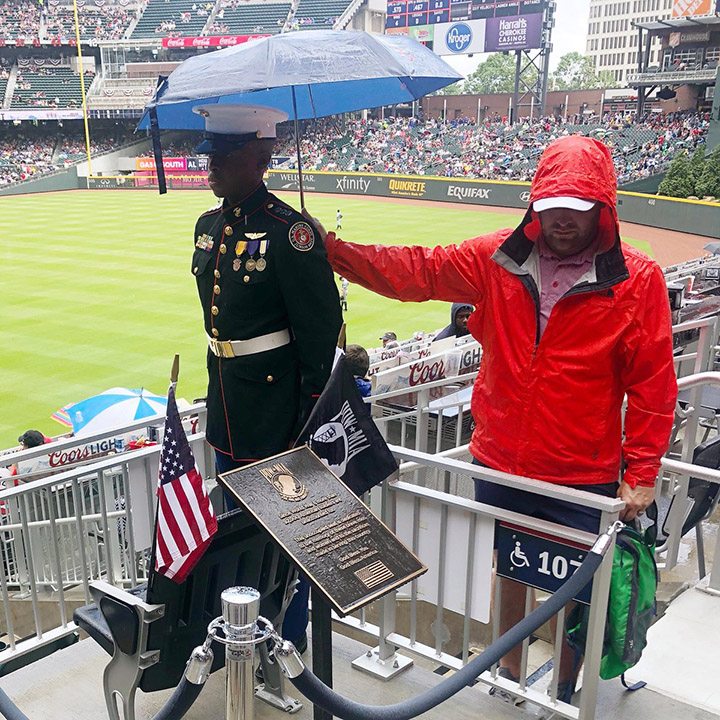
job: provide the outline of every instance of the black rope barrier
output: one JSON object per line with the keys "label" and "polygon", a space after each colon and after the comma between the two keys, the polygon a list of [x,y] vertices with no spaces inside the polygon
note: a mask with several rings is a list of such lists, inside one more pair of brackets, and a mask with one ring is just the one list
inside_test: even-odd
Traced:
{"label": "black rope barrier", "polygon": [[601,544],[602,539],[611,536],[602,535],[579,568],[548,600],[494,642],[477,657],[446,680],[415,697],[394,705],[382,706],[369,706],[347,699],[326,686],[305,666],[299,675],[290,678],[295,686],[309,701],[342,720],[408,720],[432,709],[458,692],[500,660],[507,652],[533,633],[553,616],[588,584],[599,567],[608,546],[608,542]]}

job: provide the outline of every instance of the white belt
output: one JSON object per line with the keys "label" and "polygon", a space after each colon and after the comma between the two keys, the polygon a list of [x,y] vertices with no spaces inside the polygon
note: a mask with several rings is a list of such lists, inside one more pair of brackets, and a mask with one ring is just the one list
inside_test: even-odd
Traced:
{"label": "white belt", "polygon": [[249,355],[263,352],[289,344],[291,339],[289,330],[285,329],[246,340],[238,340],[220,341],[208,336],[208,343],[211,351],[217,356],[223,358],[229,358]]}

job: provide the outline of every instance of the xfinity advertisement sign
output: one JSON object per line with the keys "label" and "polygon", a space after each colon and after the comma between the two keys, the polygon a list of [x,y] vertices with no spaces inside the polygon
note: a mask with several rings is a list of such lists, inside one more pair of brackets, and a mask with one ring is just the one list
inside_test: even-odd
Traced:
{"label": "xfinity advertisement sign", "polygon": [[485,41],[485,20],[471,20],[466,22],[446,23],[435,26],[434,39],[434,52],[439,55],[452,55],[476,53],[484,53]]}
{"label": "xfinity advertisement sign", "polygon": [[537,14],[512,17],[501,17],[491,18],[486,21],[485,52],[512,51],[533,48],[539,48],[541,44],[542,28],[542,15]]}

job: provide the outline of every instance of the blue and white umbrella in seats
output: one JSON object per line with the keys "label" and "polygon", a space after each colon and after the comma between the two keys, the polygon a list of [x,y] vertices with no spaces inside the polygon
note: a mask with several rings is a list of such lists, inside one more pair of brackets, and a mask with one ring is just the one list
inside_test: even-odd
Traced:
{"label": "blue and white umbrella in seats", "polygon": [[87,436],[114,428],[118,428],[144,418],[166,413],[167,397],[156,395],[144,389],[131,389],[115,387],[64,408],[69,416],[75,436]]}
{"label": "blue and white umbrella in seats", "polygon": [[464,78],[432,51],[408,36],[371,34],[363,31],[316,30],[284,33],[192,57],[184,61],[166,78],[161,77],[154,96],[146,107],[138,128],[152,130],[159,179],[163,193],[164,175],[160,161],[159,131],[167,129],[205,130],[204,118],[191,111],[196,105],[216,103],[241,103],[268,106],[286,112],[291,120],[297,121],[410,102]]}

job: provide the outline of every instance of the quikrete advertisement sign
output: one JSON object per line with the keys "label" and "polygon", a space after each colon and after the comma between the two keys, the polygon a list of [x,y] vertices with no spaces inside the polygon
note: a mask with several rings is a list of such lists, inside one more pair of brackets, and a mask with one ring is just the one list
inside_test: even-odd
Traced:
{"label": "quikrete advertisement sign", "polygon": [[426,182],[422,181],[403,179],[390,179],[388,185],[389,195],[394,196],[422,198],[425,196],[426,188]]}

